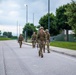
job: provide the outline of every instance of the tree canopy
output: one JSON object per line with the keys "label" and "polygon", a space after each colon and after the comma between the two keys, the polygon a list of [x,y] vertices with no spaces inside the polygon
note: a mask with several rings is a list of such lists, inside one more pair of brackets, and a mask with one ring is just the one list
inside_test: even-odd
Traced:
{"label": "tree canopy", "polygon": [[69,5],[68,3],[68,7],[66,9],[66,13],[65,13],[68,18],[68,20],[67,24],[69,24],[72,28],[74,31],[76,36],[76,2],[72,0],[72,1]]}
{"label": "tree canopy", "polygon": [[[59,33],[57,29],[56,22],[56,18],[52,12],[50,15],[49,13],[50,19],[50,34],[53,35],[57,35]],[[40,18],[39,23],[40,25],[44,27],[44,29],[48,29],[48,14],[44,15],[44,16]]]}
{"label": "tree canopy", "polygon": [[36,28],[32,23],[28,23],[26,24],[25,25],[23,29],[23,33],[25,36],[25,30],[27,35],[29,37],[31,37],[31,36],[35,30],[36,33]]}
{"label": "tree canopy", "polygon": [[7,36],[9,38],[13,37],[12,36],[12,32],[3,32],[3,36]]}
{"label": "tree canopy", "polygon": [[0,31],[0,37],[1,35],[1,29]]}
{"label": "tree canopy", "polygon": [[68,4],[61,6],[60,7],[56,9],[56,21],[58,29],[61,30],[66,29],[67,30],[71,29],[71,25],[70,27],[68,23],[67,25],[67,21],[68,21],[66,14],[65,16],[66,9],[68,6]]}

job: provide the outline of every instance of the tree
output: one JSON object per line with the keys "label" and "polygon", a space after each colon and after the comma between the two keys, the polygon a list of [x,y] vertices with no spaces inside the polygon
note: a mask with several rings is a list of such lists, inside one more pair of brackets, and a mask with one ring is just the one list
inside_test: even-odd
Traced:
{"label": "tree", "polygon": [[8,36],[8,33],[7,32],[3,32],[3,36]]}
{"label": "tree", "polygon": [[0,37],[1,35],[1,29],[0,31]]}
{"label": "tree", "polygon": [[56,9],[56,23],[59,31],[60,30],[61,31],[65,29],[66,31],[66,39],[68,42],[69,37],[68,39],[68,30],[72,29],[71,28],[71,25],[70,27],[68,23],[67,25],[67,21],[68,21],[66,14],[65,16],[66,9],[68,6],[68,4],[61,6],[60,7]]}
{"label": "tree", "polygon": [[12,32],[7,32],[8,39],[9,38],[13,37],[12,36]]}
{"label": "tree", "polygon": [[[56,18],[52,12],[50,15],[49,13],[50,17],[50,34],[53,35],[57,35],[59,32],[57,28],[56,22]],[[40,18],[39,23],[40,25],[44,27],[44,29],[48,29],[48,14],[44,15],[44,16]]]}
{"label": "tree", "polygon": [[66,13],[65,13],[68,18],[68,20],[67,24],[69,24],[72,28],[74,31],[76,37],[76,2],[72,0],[72,1],[69,5],[68,3],[68,7],[66,9]]}
{"label": "tree", "polygon": [[3,36],[5,36],[9,38],[13,37],[12,36],[12,32],[3,32]]}
{"label": "tree", "polygon": [[25,32],[26,30],[26,34],[28,37],[32,37],[31,36],[35,30],[36,33],[36,28],[32,23],[28,23],[24,26],[23,31],[24,36],[25,34]]}

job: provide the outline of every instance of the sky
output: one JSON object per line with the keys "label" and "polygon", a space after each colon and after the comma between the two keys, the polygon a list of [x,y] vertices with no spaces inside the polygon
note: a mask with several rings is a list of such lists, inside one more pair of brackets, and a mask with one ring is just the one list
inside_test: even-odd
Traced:
{"label": "sky", "polygon": [[[0,0],[0,29],[3,33],[5,31],[12,32],[13,35],[17,35],[17,23],[18,25],[18,34],[21,33],[22,33],[22,29],[24,26],[26,22],[26,6],[24,5],[28,5],[28,22],[33,23],[34,20],[34,24],[36,26],[40,24],[38,23],[40,18],[44,15],[48,13],[48,0]],[[65,4],[69,3],[72,1],[70,0],[50,0],[50,13],[51,13],[55,14],[56,10],[56,8],[57,8],[62,5]],[[34,19],[32,18],[34,17]],[[33,15],[34,13],[34,16]]]}

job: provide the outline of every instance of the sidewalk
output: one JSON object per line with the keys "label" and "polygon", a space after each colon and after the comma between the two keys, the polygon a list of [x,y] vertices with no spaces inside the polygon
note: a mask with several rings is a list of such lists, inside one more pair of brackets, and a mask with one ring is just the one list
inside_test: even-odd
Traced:
{"label": "sidewalk", "polygon": [[58,47],[50,46],[50,49],[55,52],[56,52],[67,55],[74,57],[76,57],[76,50],[74,50],[63,48]]}
{"label": "sidewalk", "polygon": [[[76,50],[74,50],[63,48],[58,47],[50,46],[50,50],[55,52],[67,55],[74,57],[76,57]],[[32,44],[31,43],[23,42],[23,44],[24,44],[32,46]]]}

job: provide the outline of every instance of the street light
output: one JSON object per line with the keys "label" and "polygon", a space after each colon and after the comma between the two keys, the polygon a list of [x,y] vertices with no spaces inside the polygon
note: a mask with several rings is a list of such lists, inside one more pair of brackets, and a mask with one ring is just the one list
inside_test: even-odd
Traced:
{"label": "street light", "polygon": [[[28,22],[28,5],[24,4],[24,5],[26,8],[26,25]],[[27,43],[27,29],[25,32],[25,40]]]}
{"label": "street light", "polygon": [[21,34],[20,31],[20,23],[19,26],[19,34]]}
{"label": "street light", "polygon": [[24,5],[26,8],[26,25],[28,22],[28,5],[24,4]]}
{"label": "street light", "polygon": [[50,0],[48,0],[48,29],[50,32]]}

